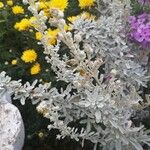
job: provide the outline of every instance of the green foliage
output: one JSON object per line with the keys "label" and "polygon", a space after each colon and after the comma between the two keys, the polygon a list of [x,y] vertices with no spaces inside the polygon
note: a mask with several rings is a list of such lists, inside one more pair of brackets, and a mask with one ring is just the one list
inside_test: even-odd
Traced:
{"label": "green foliage", "polygon": [[131,0],[132,12],[133,15],[137,15],[142,13],[145,12],[150,13],[150,7],[146,5],[144,6],[139,4],[137,0]]}

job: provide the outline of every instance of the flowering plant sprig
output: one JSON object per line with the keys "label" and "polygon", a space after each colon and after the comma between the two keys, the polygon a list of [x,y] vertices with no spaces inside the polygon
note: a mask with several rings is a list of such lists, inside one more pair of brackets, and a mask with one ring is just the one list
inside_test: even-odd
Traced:
{"label": "flowering plant sprig", "polygon": [[[30,10],[35,18],[34,23],[36,30],[41,33],[41,38],[39,44],[41,44],[44,48],[45,59],[55,73],[58,81],[63,81],[67,83],[66,89],[61,88],[60,90],[50,86],[50,83],[42,85],[36,86],[36,81],[32,84],[27,83],[24,85],[14,93],[16,99],[21,99],[21,101],[24,105],[26,99],[31,99],[34,104],[40,102],[37,107],[37,111],[50,120],[51,124],[48,126],[49,130],[53,128],[58,129],[61,133],[57,135],[58,139],[68,136],[78,141],[81,140],[84,145],[84,140],[89,140],[95,144],[95,150],[98,143],[105,150],[115,149],[118,150],[122,149],[125,150],[130,149],[143,150],[143,144],[150,145],[149,131],[145,129],[143,125],[135,126],[134,122],[131,119],[132,114],[136,111],[139,105],[139,101],[143,101],[139,93],[139,86],[145,86],[148,80],[146,66],[144,69],[137,60],[137,54],[133,52],[133,48],[132,45],[127,43],[125,33],[121,31],[125,28],[128,14],[130,11],[130,1],[108,0],[97,1],[99,7],[100,2],[105,6],[103,10],[99,9],[101,16],[96,21],[92,18],[88,19],[83,15],[74,20],[70,25],[72,31],[64,29],[67,24],[64,18],[64,13],[57,8],[47,9],[51,16],[45,16],[43,10],[39,11],[38,8],[38,3],[34,0],[24,0],[25,4],[29,5],[28,9]],[[55,45],[49,45],[49,41],[51,37],[47,37],[47,26],[48,22],[52,26],[59,29],[58,38]],[[65,55],[60,55],[61,47],[62,42],[67,46]],[[69,126],[72,121],[78,121],[82,128],[73,127]]]}

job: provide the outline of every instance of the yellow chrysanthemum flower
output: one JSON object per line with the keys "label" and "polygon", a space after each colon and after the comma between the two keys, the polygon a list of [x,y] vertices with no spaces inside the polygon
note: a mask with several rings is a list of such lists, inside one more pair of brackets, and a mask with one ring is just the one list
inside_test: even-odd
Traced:
{"label": "yellow chrysanthemum flower", "polygon": [[24,10],[23,7],[17,5],[12,7],[12,11],[15,15],[18,14],[24,14]]}
{"label": "yellow chrysanthemum flower", "polygon": [[36,32],[35,35],[36,40],[41,40],[42,39],[42,35],[41,32]]}
{"label": "yellow chrysanthemum flower", "polygon": [[45,16],[50,17],[50,13],[49,8],[47,9],[43,9],[44,13]]}
{"label": "yellow chrysanthemum flower", "polygon": [[78,18],[78,16],[71,16],[67,18],[68,21],[72,23],[73,22],[77,20]]}
{"label": "yellow chrysanthemum flower", "polygon": [[11,62],[12,65],[16,65],[17,63],[17,59],[13,59]]}
{"label": "yellow chrysanthemum flower", "polygon": [[57,36],[60,31],[58,30],[60,29],[51,30],[53,29],[48,29],[46,36],[48,40],[48,43],[52,45],[56,44]]}
{"label": "yellow chrysanthemum flower", "polygon": [[39,2],[39,9],[38,7],[39,10],[43,9],[47,9],[48,7],[45,2]]}
{"label": "yellow chrysanthemum flower", "polygon": [[4,6],[3,2],[0,2],[0,8],[3,8]]}
{"label": "yellow chrysanthemum flower", "polygon": [[70,21],[72,23],[78,19],[80,18],[92,20],[96,18],[97,17],[93,15],[88,12],[82,12],[82,13],[76,16],[72,16],[67,18],[69,22]]}
{"label": "yellow chrysanthemum flower", "polygon": [[48,2],[47,1],[47,6],[50,8],[55,8],[59,9],[63,11],[67,8],[68,4],[68,0],[52,0]]}
{"label": "yellow chrysanthemum flower", "polygon": [[96,18],[97,17],[93,15],[88,12],[84,11],[86,12],[82,12],[80,15],[80,17],[84,17],[82,18],[87,19],[92,20]]}
{"label": "yellow chrysanthemum flower", "polygon": [[66,24],[64,27],[65,32],[66,31],[69,31],[73,29],[68,25]]}
{"label": "yellow chrysanthemum flower", "polygon": [[16,22],[16,25],[15,23],[14,28],[18,30],[19,31],[23,31],[29,29],[29,28],[31,25],[31,23],[29,19],[24,18],[24,20],[23,18],[20,22]]}
{"label": "yellow chrysanthemum flower", "polygon": [[36,27],[36,22],[35,24],[36,20],[36,17],[32,16],[34,17],[30,17],[29,22],[30,20],[30,24],[32,27]]}
{"label": "yellow chrysanthemum flower", "polygon": [[33,75],[37,74],[41,71],[41,67],[39,63],[35,63],[37,64],[34,64],[30,70],[31,75]]}
{"label": "yellow chrysanthemum flower", "polygon": [[29,50],[25,50],[22,55],[21,58],[25,63],[29,63],[30,62],[31,63],[35,61],[36,61],[37,57],[37,54],[34,49],[27,49]]}
{"label": "yellow chrysanthemum flower", "polygon": [[12,6],[13,5],[13,1],[12,0],[8,0],[7,3],[8,6]]}
{"label": "yellow chrysanthemum flower", "polygon": [[90,7],[94,5],[95,0],[78,0],[79,2],[79,7],[82,9],[88,7]]}

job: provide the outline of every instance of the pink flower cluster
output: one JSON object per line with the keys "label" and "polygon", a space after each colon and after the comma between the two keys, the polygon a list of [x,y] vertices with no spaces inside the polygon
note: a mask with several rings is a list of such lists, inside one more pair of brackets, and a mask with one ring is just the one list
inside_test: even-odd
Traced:
{"label": "pink flower cluster", "polygon": [[136,16],[130,16],[129,19],[130,27],[130,31],[129,35],[131,39],[138,43],[142,46],[146,48],[149,47],[150,47],[150,14],[148,14],[144,13],[140,15],[135,17]]}

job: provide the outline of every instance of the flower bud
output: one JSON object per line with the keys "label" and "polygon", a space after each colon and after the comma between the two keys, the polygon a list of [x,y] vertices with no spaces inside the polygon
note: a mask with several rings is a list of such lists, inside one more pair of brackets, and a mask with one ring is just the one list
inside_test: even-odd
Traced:
{"label": "flower bud", "polygon": [[89,55],[93,54],[94,51],[93,50],[89,44],[85,44],[84,46],[85,52],[86,50],[87,55]]}
{"label": "flower bud", "polygon": [[58,27],[62,30],[64,30],[64,27],[66,23],[64,19],[59,19],[58,24],[59,22]]}
{"label": "flower bud", "polygon": [[25,5],[29,3],[28,0],[23,0],[23,2]]}
{"label": "flower bud", "polygon": [[58,18],[63,18],[64,17],[64,13],[61,11],[59,11],[58,14]]}
{"label": "flower bud", "polygon": [[57,17],[58,15],[58,9],[52,8],[50,11],[50,13],[54,16],[52,17]]}
{"label": "flower bud", "polygon": [[78,43],[82,41],[82,38],[80,34],[76,34],[74,37],[74,40]]}
{"label": "flower bud", "polygon": [[62,33],[58,33],[58,37],[61,41],[62,40],[64,39],[64,35]]}
{"label": "flower bud", "polygon": [[83,60],[86,58],[86,55],[84,51],[80,51],[79,50],[78,55],[82,61]]}
{"label": "flower bud", "polygon": [[44,137],[44,133],[43,132],[39,132],[38,135],[39,138],[43,138]]}
{"label": "flower bud", "polygon": [[71,40],[72,39],[72,35],[71,32],[68,32],[66,33],[67,39]]}
{"label": "flower bud", "polygon": [[80,84],[78,81],[73,81],[74,86],[78,88],[82,87],[81,86],[81,82]]}
{"label": "flower bud", "polygon": [[48,22],[53,26],[57,26],[58,25],[58,21],[54,18],[50,18]]}
{"label": "flower bud", "polygon": [[112,69],[110,73],[114,75],[118,74],[117,73],[117,70],[116,69]]}

